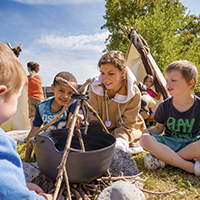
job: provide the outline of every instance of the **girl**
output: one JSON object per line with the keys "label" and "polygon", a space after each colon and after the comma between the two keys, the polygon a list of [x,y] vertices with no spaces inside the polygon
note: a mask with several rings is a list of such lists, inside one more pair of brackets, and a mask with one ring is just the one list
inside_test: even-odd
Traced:
{"label": "girl", "polygon": [[150,88],[154,85],[154,80],[153,76],[148,74],[148,75],[145,76],[143,82],[147,87],[147,90],[146,90],[149,95],[154,98],[158,100],[160,99],[160,94],[161,96],[160,92],[156,93]]}
{"label": "girl", "polygon": [[[99,61],[98,66],[100,70],[100,75],[91,85],[89,91],[89,98],[88,103],[96,110],[108,129],[110,133],[116,137],[116,148],[120,149],[127,152],[129,147],[137,147],[139,144],[139,140],[142,134],[142,130],[146,127],[142,117],[139,113],[141,102],[141,97],[140,92],[136,84],[136,79],[132,72],[126,66],[126,65],[123,53],[119,51],[110,51],[103,55]],[[88,122],[93,123],[96,118],[90,112],[88,116]]]}
{"label": "girl", "polygon": [[[156,93],[150,88],[154,85],[154,80],[153,76],[148,74],[148,75],[145,76],[143,82],[147,87],[146,91],[149,95],[157,100],[161,99],[160,98],[160,94],[161,96],[160,92]],[[146,120],[146,125],[149,126],[150,126],[150,123],[153,122],[154,122],[153,115],[154,117],[154,114],[151,107],[149,107],[149,116]]]}

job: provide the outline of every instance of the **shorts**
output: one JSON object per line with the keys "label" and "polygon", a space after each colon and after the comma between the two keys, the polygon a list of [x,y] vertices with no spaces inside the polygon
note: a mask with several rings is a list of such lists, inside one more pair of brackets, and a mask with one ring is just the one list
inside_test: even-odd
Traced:
{"label": "shorts", "polygon": [[34,117],[35,117],[36,108],[38,104],[42,102],[43,100],[33,98],[29,98],[28,100],[29,114],[29,118]]}
{"label": "shorts", "polygon": [[160,143],[164,144],[172,149],[172,150],[176,152],[184,148],[188,145],[195,142],[196,141],[200,139],[200,135],[199,135],[194,138],[189,138],[185,139],[181,138],[176,138],[160,135],[155,134],[151,133],[152,136]]}

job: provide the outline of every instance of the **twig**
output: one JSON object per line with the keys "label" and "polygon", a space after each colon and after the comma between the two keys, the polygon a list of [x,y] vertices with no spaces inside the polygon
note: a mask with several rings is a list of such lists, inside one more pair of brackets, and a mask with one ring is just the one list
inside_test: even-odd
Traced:
{"label": "twig", "polygon": [[102,180],[111,181],[109,180],[114,181],[119,180],[132,179],[137,177],[141,175],[143,172],[139,173],[137,175],[129,176],[124,176],[110,177],[111,176],[107,177],[102,177],[96,180],[98,181]]}
{"label": "twig", "polygon": [[70,148],[69,149],[69,150],[81,153],[84,153],[84,151],[78,149]]}
{"label": "twig", "polygon": [[[66,167],[63,168],[64,172],[65,182],[68,196],[69,200],[71,200],[71,194],[70,189],[69,182],[67,174]],[[58,197],[58,199],[59,199],[59,198]]]}
{"label": "twig", "polygon": [[152,194],[166,194],[175,192],[177,189],[169,190],[171,191],[161,192],[155,192],[144,189],[136,186],[137,188],[144,192]]}
{"label": "twig", "polygon": [[83,140],[81,133],[81,131],[79,130],[77,130],[77,133],[79,141],[81,148],[82,152],[85,152],[85,148]]}
{"label": "twig", "polygon": [[65,188],[65,186],[63,186],[60,191],[60,193],[58,197],[58,199],[60,199],[63,192],[64,192]]}
{"label": "twig", "polygon": [[[62,158],[60,165],[58,166],[59,170],[56,180],[56,188],[54,194],[54,198],[52,199],[56,200],[57,198],[58,192],[63,179],[64,168],[66,168],[66,162],[68,157],[69,151],[69,147],[70,149],[73,134],[75,125],[77,119],[77,115],[80,108],[80,100],[78,100],[74,113],[72,121],[69,129],[68,136],[65,147]],[[66,181],[68,181],[67,179]]]}
{"label": "twig", "polygon": [[71,190],[74,195],[75,199],[78,200],[83,200],[80,194],[74,187],[70,187]]}
{"label": "twig", "polygon": [[80,183],[77,188],[77,190],[78,190],[80,194],[83,199],[84,200],[90,200],[90,199],[87,194],[83,191],[80,185]]}

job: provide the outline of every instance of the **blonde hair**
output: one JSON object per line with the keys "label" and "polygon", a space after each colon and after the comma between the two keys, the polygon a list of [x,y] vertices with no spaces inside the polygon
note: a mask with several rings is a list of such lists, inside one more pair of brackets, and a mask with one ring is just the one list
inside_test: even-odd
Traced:
{"label": "blonde hair", "polygon": [[6,45],[1,42],[0,43],[0,85],[5,85],[7,88],[7,90],[5,94],[7,98],[18,92],[19,92],[20,88],[26,84],[27,84],[27,76],[25,70],[24,70],[22,65],[12,50]]}
{"label": "blonde hair", "polygon": [[185,60],[178,60],[180,61],[175,61],[169,64],[165,70],[165,73],[170,72],[173,70],[181,71],[180,72],[181,74],[187,83],[191,80],[194,80],[194,84],[192,88],[192,90],[195,86],[197,82],[198,76],[198,71],[196,67],[191,61]]}

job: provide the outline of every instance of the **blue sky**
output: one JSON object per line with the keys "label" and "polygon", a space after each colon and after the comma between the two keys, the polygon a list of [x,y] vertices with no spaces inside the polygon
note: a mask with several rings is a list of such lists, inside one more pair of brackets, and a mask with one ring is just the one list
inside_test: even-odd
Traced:
{"label": "blue sky", "polygon": [[[14,47],[18,46],[21,42],[23,44],[22,51],[19,58],[27,73],[26,63],[30,61],[35,61],[39,63],[41,67],[39,75],[43,77],[43,86],[47,86],[51,85],[53,79],[56,74],[61,71],[68,71],[74,74],[80,84],[84,83],[89,78],[98,75],[97,63],[102,54],[102,50],[105,49],[105,40],[108,35],[108,31],[104,29],[102,31],[100,28],[105,22],[102,15],[105,15],[105,0],[0,0],[0,22],[1,26],[0,33],[0,40],[5,44],[8,42]],[[200,15],[200,0],[180,0],[191,12],[191,14]]]}

